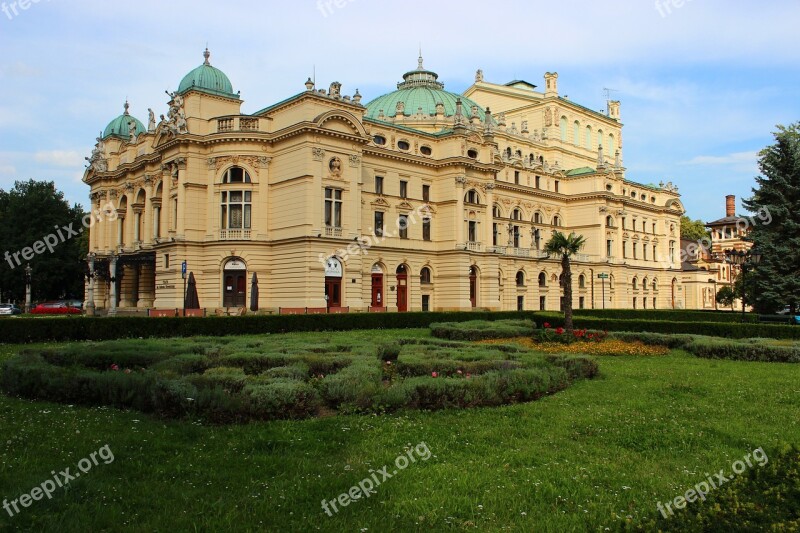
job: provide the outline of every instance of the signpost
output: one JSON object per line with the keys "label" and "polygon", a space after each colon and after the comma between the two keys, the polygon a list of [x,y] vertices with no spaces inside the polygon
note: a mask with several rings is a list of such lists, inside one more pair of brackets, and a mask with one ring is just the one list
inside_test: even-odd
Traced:
{"label": "signpost", "polygon": [[605,280],[608,279],[609,275],[605,273],[599,273],[597,277],[602,280],[602,295],[603,307],[601,308],[605,309],[605,296],[604,294]]}
{"label": "signpost", "polygon": [[181,272],[183,281],[183,315],[185,318],[186,304],[186,294],[187,272],[187,260],[183,260],[181,268]]}

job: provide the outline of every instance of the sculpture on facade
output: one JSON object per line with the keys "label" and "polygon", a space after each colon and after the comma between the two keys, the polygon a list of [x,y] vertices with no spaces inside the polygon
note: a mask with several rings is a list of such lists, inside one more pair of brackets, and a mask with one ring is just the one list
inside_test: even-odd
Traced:
{"label": "sculpture on facade", "polygon": [[184,110],[183,109],[184,101],[183,97],[175,92],[164,91],[170,96],[168,117],[165,121],[164,115],[161,115],[161,122],[158,128],[168,135],[173,136],[180,134],[188,133],[188,127]]}
{"label": "sculpture on facade", "polygon": [[137,143],[137,129],[136,122],[132,120],[128,122],[129,137],[129,141],[132,145]]}
{"label": "sculpture on facade", "polygon": [[155,115],[154,110],[153,112],[152,108],[148,108],[148,112],[149,116],[148,121],[148,132],[154,132],[156,128]]}
{"label": "sculpture on facade", "polygon": [[96,138],[96,143],[91,153],[90,157],[85,157],[85,160],[89,162],[89,168],[97,172],[103,172],[107,171],[107,161],[104,157],[104,143],[102,139],[102,131],[100,136]]}

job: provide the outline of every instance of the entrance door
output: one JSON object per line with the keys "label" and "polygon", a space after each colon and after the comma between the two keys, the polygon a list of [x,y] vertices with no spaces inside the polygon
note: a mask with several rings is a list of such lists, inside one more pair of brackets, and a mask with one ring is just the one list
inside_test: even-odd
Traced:
{"label": "entrance door", "polygon": [[474,266],[470,267],[469,276],[469,298],[471,303],[471,307],[474,308],[477,306],[477,270]]}
{"label": "entrance door", "polygon": [[371,307],[384,307],[383,286],[383,274],[377,274],[373,273],[372,276],[372,290]]}
{"label": "entrance door", "polygon": [[224,288],[223,307],[246,307],[246,271],[224,271]]}
{"label": "entrance door", "polygon": [[325,282],[325,294],[328,308],[333,307],[341,307],[341,278],[337,277],[326,277]]}
{"label": "entrance door", "polygon": [[400,265],[397,269],[397,307],[399,312],[406,312],[408,309],[408,304],[407,300],[408,296],[408,274],[405,265]]}

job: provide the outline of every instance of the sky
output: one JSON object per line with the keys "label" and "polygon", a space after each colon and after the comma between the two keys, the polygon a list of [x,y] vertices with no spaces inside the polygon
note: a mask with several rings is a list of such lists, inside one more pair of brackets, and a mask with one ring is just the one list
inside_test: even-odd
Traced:
{"label": "sky", "polygon": [[0,189],[9,189],[16,180],[53,180],[69,201],[87,206],[89,188],[80,180],[99,131],[122,112],[127,97],[131,113],[146,124],[148,107],[166,115],[167,90],[174,91],[185,74],[202,63],[202,51],[208,44],[212,64],[226,73],[244,101],[242,113],[252,113],[304,90],[304,81],[315,72],[318,87],[341,81],[343,95],[360,91],[365,102],[393,90],[405,71],[414,69],[420,45],[427,68],[438,73],[448,91],[462,92],[473,82],[476,69],[482,68],[487,82],[502,83],[521,78],[542,87],[545,71],[559,72],[559,93],[590,109],[605,110],[605,88],[620,102],[623,126],[623,161],[628,179],[643,183],[671,181],[678,186],[689,217],[710,221],[724,216],[726,194],[736,194],[741,213],[741,198],[750,196],[758,173],[758,151],[772,143],[776,126],[800,121],[800,49],[796,40],[800,3],[796,0],[743,1],[739,0],[624,0],[588,1],[495,0],[491,2],[436,0],[304,0],[215,2],[203,0],[113,2],[89,0],[0,0]]}

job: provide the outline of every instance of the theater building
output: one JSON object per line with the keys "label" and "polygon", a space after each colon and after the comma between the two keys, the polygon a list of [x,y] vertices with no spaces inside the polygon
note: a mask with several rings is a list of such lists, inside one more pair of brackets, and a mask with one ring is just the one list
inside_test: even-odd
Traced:
{"label": "theater building", "polygon": [[365,103],[358,91],[348,97],[337,81],[322,89],[309,79],[296,95],[247,115],[242,113],[242,100],[225,73],[211,65],[207,49],[204,62],[181,80],[158,121],[152,110],[146,124],[133,117],[128,107],[106,127],[92,153],[85,176],[94,210],[111,202],[116,208],[116,220],[95,224],[90,233],[90,276],[86,300],[111,313],[183,307],[182,263],[193,275],[202,308],[315,309],[356,312],[366,311],[560,309],[562,294],[559,259],[546,257],[542,249],[555,230],[585,235],[588,245],[572,260],[575,308],[686,308],[680,254],[680,217],[684,210],[676,187],[671,184],[640,184],[626,179],[620,102],[610,101],[605,112],[594,111],[559,95],[558,74],[545,73],[543,90],[528,82],[490,83],[479,69],[474,82],[462,95],[447,91],[436,73],[424,67],[422,57],[395,90]]}

